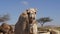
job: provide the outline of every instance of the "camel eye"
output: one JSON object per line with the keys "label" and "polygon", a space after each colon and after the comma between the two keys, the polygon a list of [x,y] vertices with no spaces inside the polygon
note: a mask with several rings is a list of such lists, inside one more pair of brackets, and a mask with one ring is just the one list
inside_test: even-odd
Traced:
{"label": "camel eye", "polygon": [[36,15],[36,12],[35,13]]}

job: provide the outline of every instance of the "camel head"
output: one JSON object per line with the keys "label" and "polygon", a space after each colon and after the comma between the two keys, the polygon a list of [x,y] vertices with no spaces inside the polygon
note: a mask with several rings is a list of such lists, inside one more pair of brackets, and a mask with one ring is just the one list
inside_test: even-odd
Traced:
{"label": "camel head", "polygon": [[35,8],[31,8],[26,10],[29,18],[31,20],[35,20],[36,16],[36,14],[37,10]]}

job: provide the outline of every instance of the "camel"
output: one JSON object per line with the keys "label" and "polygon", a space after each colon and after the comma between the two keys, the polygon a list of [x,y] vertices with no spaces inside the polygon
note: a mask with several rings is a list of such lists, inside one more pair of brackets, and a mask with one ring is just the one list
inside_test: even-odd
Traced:
{"label": "camel", "polygon": [[36,9],[34,8],[30,8],[28,9],[20,15],[18,20],[16,24],[15,25],[15,34],[37,34],[37,22],[35,16],[36,18]]}
{"label": "camel", "polygon": [[3,23],[0,27],[0,33],[7,34],[12,34],[13,30],[12,26],[6,23]]}

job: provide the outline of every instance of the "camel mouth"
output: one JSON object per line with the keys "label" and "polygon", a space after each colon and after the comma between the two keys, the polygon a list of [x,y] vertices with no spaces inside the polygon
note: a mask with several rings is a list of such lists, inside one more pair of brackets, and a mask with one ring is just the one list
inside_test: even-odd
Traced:
{"label": "camel mouth", "polygon": [[35,20],[36,14],[37,13],[26,13],[28,14],[28,18],[32,19],[30,20]]}

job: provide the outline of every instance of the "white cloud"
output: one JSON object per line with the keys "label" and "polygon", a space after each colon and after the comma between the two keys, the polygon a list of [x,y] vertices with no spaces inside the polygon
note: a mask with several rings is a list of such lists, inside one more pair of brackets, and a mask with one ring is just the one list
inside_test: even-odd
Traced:
{"label": "white cloud", "polygon": [[20,2],[25,5],[28,5],[28,3],[29,2],[25,1]]}

